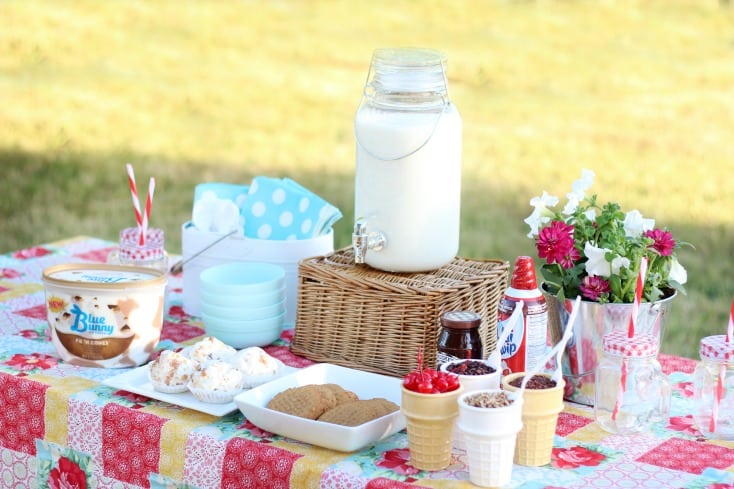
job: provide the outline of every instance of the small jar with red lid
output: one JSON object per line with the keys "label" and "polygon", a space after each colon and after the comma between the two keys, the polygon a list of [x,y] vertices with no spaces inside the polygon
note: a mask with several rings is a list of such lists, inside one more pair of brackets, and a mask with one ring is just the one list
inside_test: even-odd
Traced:
{"label": "small jar with red lid", "polygon": [[448,311],[441,314],[439,319],[441,327],[438,339],[437,352],[437,368],[447,362],[463,359],[483,359],[483,345],[479,330],[482,318],[479,314],[471,311]]}
{"label": "small jar with red lid", "polygon": [[714,335],[701,338],[699,351],[701,359],[693,374],[693,385],[694,389],[693,404],[693,416],[696,426],[703,435],[709,438],[728,440],[734,440],[734,342],[727,342],[726,335]]}
{"label": "small jar with red lid", "polygon": [[667,418],[670,409],[671,391],[669,383],[657,359],[659,348],[659,341],[651,335],[641,334],[629,337],[626,331],[617,330],[605,335],[602,340],[602,357],[596,370],[595,399],[594,411],[596,420],[603,429],[612,433],[631,434],[647,430],[652,423]]}

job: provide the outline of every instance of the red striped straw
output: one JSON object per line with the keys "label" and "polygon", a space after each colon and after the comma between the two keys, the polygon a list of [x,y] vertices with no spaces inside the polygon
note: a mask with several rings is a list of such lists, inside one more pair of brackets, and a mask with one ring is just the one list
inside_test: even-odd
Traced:
{"label": "red striped straw", "polygon": [[717,379],[717,383],[714,392],[714,402],[712,406],[712,415],[709,424],[709,432],[713,434],[716,432],[718,421],[719,407],[724,394],[724,381],[727,367],[725,362],[721,362]]}
{"label": "red striped straw", "polygon": [[733,298],[731,306],[729,319],[726,340],[727,343],[731,343],[734,339],[734,300]]}
{"label": "red striped straw", "polygon": [[632,310],[628,330],[628,338],[633,338],[635,334],[636,324],[643,293],[646,273],[648,264],[647,257],[642,257],[641,260],[639,273],[637,278],[634,301],[632,305]]}
{"label": "red striped straw", "polygon": [[129,184],[130,187],[137,225],[139,230],[142,232],[143,219],[142,217],[138,195],[136,183],[133,168],[131,164],[126,164],[127,171]]}
{"label": "red striped straw", "polygon": [[[716,387],[714,391],[714,402],[712,406],[712,415],[710,419],[709,428],[709,433],[715,433],[717,427],[718,421],[719,407],[724,394],[724,381],[726,373],[726,362],[721,362],[718,375]],[[731,306],[726,338],[726,343],[729,344],[734,340],[734,299]]]}
{"label": "red striped straw", "polygon": [[139,243],[142,247],[145,243],[145,241],[149,223],[152,205],[153,198],[155,189],[155,180],[152,176],[149,181],[148,191],[146,201],[145,211],[143,215],[142,224],[142,229],[140,235],[140,239]]}
{"label": "red striped straw", "polygon": [[615,421],[617,419],[620,407],[622,404],[626,387],[628,372],[628,364],[627,359],[625,356],[622,360],[622,363],[620,375],[620,383],[615,402],[611,415],[611,419]]}

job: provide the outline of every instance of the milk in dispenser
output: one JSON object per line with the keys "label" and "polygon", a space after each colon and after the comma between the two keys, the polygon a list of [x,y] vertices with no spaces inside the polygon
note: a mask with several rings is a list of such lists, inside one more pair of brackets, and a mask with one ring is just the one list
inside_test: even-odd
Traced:
{"label": "milk in dispenser", "polygon": [[446,72],[446,55],[435,50],[415,48],[375,49],[361,103],[355,117],[356,155],[354,249],[356,263],[364,263],[378,269],[394,272],[412,272],[433,270],[451,262],[458,252],[460,221],[462,123],[458,110],[449,99]]}

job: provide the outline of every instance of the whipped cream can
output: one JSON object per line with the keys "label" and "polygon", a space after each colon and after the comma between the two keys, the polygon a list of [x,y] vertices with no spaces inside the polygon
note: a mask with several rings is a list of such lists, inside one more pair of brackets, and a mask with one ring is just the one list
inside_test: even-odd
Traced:
{"label": "whipped cream can", "polygon": [[502,333],[505,327],[513,327],[509,322],[510,317],[520,301],[524,302],[522,318],[520,322],[509,335],[500,350],[504,375],[526,371],[534,367],[537,362],[546,355],[548,331],[548,317],[547,304],[545,298],[537,286],[537,282],[532,258],[527,256],[520,256],[516,260],[510,284],[500,301],[498,309],[498,338]]}

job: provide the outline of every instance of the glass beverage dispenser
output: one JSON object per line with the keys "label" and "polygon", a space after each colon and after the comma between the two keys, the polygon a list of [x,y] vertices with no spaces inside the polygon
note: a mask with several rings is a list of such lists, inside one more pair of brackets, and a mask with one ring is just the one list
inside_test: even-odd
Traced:
{"label": "glass beverage dispenser", "polygon": [[462,122],[458,111],[449,99],[445,55],[434,50],[415,48],[378,49],[374,52],[361,103],[355,117],[356,159],[355,200],[355,221],[352,241],[356,263],[364,263],[378,269],[394,272],[412,272],[433,270],[451,262],[458,252],[460,220]]}

